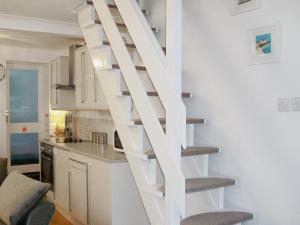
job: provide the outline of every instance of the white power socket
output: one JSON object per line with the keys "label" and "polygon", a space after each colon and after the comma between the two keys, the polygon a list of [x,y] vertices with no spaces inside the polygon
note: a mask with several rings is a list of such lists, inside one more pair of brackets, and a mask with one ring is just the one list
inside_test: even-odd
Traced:
{"label": "white power socket", "polygon": [[278,111],[281,112],[290,112],[291,108],[291,99],[289,98],[279,98],[278,101]]}
{"label": "white power socket", "polygon": [[293,96],[292,101],[291,107],[292,111],[300,112],[300,97],[294,97]]}

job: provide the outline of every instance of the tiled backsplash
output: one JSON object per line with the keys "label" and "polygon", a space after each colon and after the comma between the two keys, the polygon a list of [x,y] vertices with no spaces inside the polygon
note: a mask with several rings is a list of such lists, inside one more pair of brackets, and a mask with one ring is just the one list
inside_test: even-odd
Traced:
{"label": "tiled backsplash", "polygon": [[113,142],[113,131],[114,125],[112,119],[107,118],[90,118],[80,117],[76,117],[76,127],[77,137],[86,140],[92,140],[92,132],[104,132],[108,134],[108,144],[112,144]]}

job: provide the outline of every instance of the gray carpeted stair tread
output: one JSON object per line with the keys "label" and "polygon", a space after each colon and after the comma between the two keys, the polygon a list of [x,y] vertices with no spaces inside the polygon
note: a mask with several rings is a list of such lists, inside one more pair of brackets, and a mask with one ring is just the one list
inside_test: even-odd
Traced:
{"label": "gray carpeted stair tread", "polygon": [[[217,178],[206,177],[202,178],[195,178],[187,179],[186,182],[186,193],[190,193],[197,192],[224,187],[235,185],[235,180],[227,178]],[[165,185],[164,185],[160,187],[159,190],[164,193],[165,191]]]}
{"label": "gray carpeted stair tread", "polygon": [[[187,92],[182,92],[182,97],[185,98],[191,98],[192,96],[192,94]],[[151,91],[147,92],[148,97],[149,96],[153,96],[151,97],[155,96],[158,96],[158,93],[154,91]],[[126,96],[130,96],[131,95],[129,91],[122,91],[122,95]]]}
{"label": "gray carpeted stair tread", "polygon": [[[116,5],[112,4],[108,4],[108,7],[112,9],[118,9]],[[151,14],[150,13],[150,11],[148,10],[142,9],[142,12],[147,15]],[[94,5],[92,0],[88,0],[87,3],[89,5]]]}
{"label": "gray carpeted stair tread", "polygon": [[[122,23],[120,23],[116,22],[117,27],[119,28],[123,28],[127,29],[126,24]],[[153,27],[151,28],[154,33],[158,33],[159,32],[159,28],[155,27]],[[102,24],[100,20],[98,19],[96,19],[95,22],[95,24],[97,24],[101,25]]]}
{"label": "gray carpeted stair tread", "polygon": [[[135,44],[133,44],[125,43],[126,47],[129,48],[136,48]],[[109,41],[103,41],[103,45],[110,46],[110,45]],[[162,47],[162,49],[165,53],[166,51],[166,47]]]}
{"label": "gray carpeted stair tread", "polygon": [[[198,118],[187,118],[186,121],[187,124],[202,124],[206,121],[204,119]],[[134,119],[132,120],[134,124],[135,125],[142,125],[142,123],[141,119]],[[163,125],[167,124],[166,123],[166,118],[159,118],[160,123]]]}
{"label": "gray carpeted stair tread", "polygon": [[253,219],[253,215],[251,213],[243,212],[239,212],[230,211],[226,212],[215,212],[199,214],[199,215],[192,216],[181,221],[181,225],[232,225],[244,222]]}
{"label": "gray carpeted stair tread", "polygon": [[[187,147],[187,149],[182,149],[182,154],[181,152],[182,157],[194,156],[198,155],[213,154],[220,152],[218,151],[220,150],[216,147],[204,147],[190,146],[192,147]],[[150,150],[145,153],[147,155],[148,159],[155,159],[156,157],[155,152],[152,150]]]}

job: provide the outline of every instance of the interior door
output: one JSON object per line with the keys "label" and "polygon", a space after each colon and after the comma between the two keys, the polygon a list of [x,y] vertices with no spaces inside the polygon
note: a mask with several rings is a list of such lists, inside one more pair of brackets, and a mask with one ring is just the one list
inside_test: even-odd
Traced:
{"label": "interior door", "polygon": [[8,149],[9,169],[17,169],[22,172],[35,172],[40,170],[39,141],[41,129],[39,107],[39,100],[40,80],[41,70],[40,66],[25,64],[8,64],[7,95],[7,127]]}

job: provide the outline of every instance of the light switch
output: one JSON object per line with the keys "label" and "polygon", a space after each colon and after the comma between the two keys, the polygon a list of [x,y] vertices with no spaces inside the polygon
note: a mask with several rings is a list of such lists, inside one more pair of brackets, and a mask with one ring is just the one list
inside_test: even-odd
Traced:
{"label": "light switch", "polygon": [[291,99],[289,98],[279,98],[278,101],[278,111],[281,112],[290,112],[291,108],[290,110],[291,106]]}
{"label": "light switch", "polygon": [[292,106],[291,107],[292,111],[296,111],[299,112],[300,110],[300,97],[295,97],[293,98],[292,99]]}

